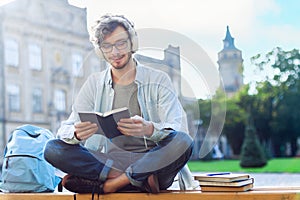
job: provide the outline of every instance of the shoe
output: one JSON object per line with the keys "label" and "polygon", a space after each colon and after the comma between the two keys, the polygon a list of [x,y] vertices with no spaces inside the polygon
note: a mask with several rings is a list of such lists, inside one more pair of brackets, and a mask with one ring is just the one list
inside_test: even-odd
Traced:
{"label": "shoe", "polygon": [[158,194],[160,191],[160,189],[157,175],[153,174],[151,174],[147,179],[147,181],[145,185],[144,184],[144,188],[146,191],[147,192],[155,194]]}
{"label": "shoe", "polygon": [[62,182],[62,186],[66,188],[68,190],[72,192],[79,193],[93,193],[104,194],[103,189],[103,184],[101,181],[97,180],[91,180],[71,175],[67,175],[63,178]]}

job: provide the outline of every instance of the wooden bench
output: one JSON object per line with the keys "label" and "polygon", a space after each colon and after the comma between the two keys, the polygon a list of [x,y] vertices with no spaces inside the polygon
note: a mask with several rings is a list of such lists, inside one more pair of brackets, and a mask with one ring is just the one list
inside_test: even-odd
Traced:
{"label": "wooden bench", "polygon": [[[159,194],[135,193],[117,193],[102,195],[100,195],[99,199],[104,200],[133,200],[137,199],[148,200],[220,200],[260,200],[258,199],[267,200],[300,200],[300,187],[280,187],[276,188],[272,187],[273,188],[254,188],[253,190],[245,192],[212,192],[190,191],[165,191]],[[20,193],[7,193],[9,194],[0,193],[0,200],[91,200],[91,194],[82,194],[68,193],[62,192],[64,193],[28,193],[24,194]],[[97,195],[96,193],[94,199],[98,199]]]}

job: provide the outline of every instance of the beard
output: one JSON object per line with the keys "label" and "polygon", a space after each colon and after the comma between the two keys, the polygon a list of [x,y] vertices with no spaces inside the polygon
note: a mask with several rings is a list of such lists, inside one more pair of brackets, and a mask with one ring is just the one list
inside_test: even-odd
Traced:
{"label": "beard", "polygon": [[117,69],[121,69],[125,68],[131,59],[132,58],[132,54],[133,53],[129,52],[126,54],[127,53],[123,54],[118,54],[109,58],[107,61],[110,63],[113,68]]}

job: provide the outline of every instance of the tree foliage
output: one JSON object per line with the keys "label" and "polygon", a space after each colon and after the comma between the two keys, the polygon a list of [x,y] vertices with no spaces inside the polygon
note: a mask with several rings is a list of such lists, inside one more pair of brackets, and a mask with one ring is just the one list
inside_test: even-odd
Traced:
{"label": "tree foliage", "polygon": [[253,168],[254,167],[262,167],[266,165],[267,164],[267,160],[265,154],[265,152],[262,147],[258,138],[257,137],[255,128],[253,125],[252,118],[250,114],[249,118],[248,123],[246,127],[245,134],[245,138],[242,147],[241,155],[240,166],[245,168],[249,167]]}
{"label": "tree foliage", "polygon": [[227,138],[228,142],[230,145],[234,154],[239,156],[241,149],[242,143],[244,138],[245,122],[246,116],[246,112],[242,109],[241,108],[238,103],[239,101],[238,97],[234,97],[232,98],[227,100],[227,107],[226,118],[224,126],[223,133]]}
{"label": "tree foliage", "polygon": [[286,143],[290,144],[291,148],[290,156],[295,156],[297,149],[297,139],[300,135],[300,127],[299,123],[300,117],[300,104],[299,100],[300,94],[300,55],[299,50],[295,49],[289,51],[285,51],[280,48],[276,48],[264,56],[258,55],[252,58],[252,61],[261,71],[269,66],[274,70],[274,76],[268,76],[266,81],[259,85],[263,85],[258,88],[258,96],[267,103],[264,107],[269,110],[267,114],[262,115],[267,118],[268,124],[267,126],[268,132],[263,138],[270,138],[272,142],[274,154],[276,156],[284,156],[286,151]]}

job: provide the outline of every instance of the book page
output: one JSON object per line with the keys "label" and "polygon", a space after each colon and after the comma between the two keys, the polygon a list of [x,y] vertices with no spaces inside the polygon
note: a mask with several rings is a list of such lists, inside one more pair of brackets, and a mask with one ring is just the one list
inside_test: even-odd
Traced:
{"label": "book page", "polygon": [[129,109],[127,107],[123,107],[121,108],[114,109],[110,111],[108,111],[106,112],[99,116],[107,117],[106,116],[116,113],[121,112]]}

